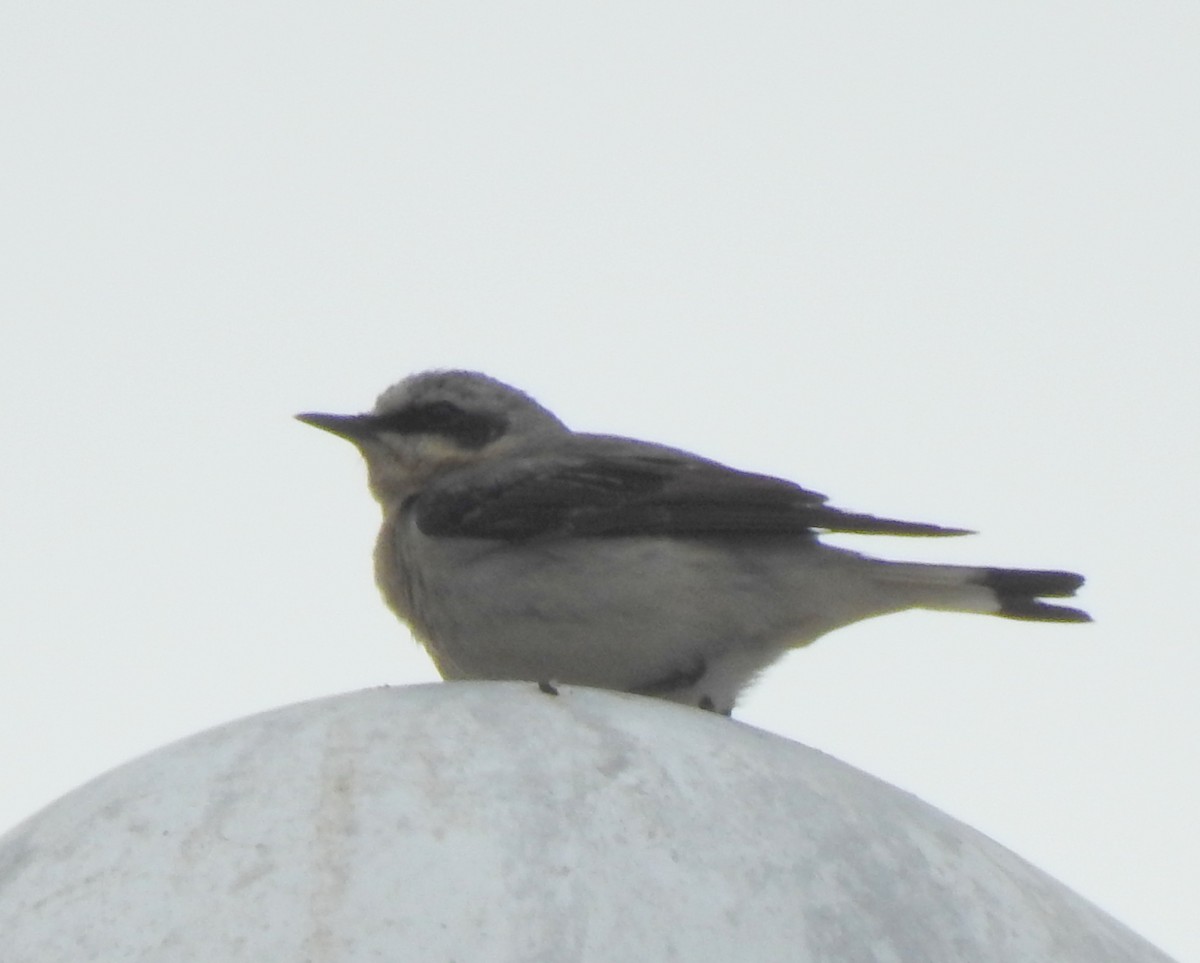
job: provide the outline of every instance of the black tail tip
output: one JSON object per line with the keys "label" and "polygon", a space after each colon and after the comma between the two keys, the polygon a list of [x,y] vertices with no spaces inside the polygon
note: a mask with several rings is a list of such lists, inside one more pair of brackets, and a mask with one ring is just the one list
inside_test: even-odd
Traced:
{"label": "black tail tip", "polygon": [[988,569],[979,581],[993,590],[1000,605],[999,616],[1015,619],[1035,621],[1084,623],[1092,621],[1092,616],[1080,609],[1043,602],[1041,598],[1064,598],[1073,596],[1086,580],[1077,573],[1057,571],[998,569]]}
{"label": "black tail tip", "polygon": [[1003,617],[1017,620],[1072,623],[1087,623],[1093,621],[1092,617],[1085,611],[1071,607],[1051,604],[1035,600],[1008,600],[1001,598],[1001,610],[997,614]]}

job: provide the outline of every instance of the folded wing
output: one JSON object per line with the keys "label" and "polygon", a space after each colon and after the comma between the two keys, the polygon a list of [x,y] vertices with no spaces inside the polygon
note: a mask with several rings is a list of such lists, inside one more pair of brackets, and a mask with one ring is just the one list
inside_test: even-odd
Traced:
{"label": "folded wing", "polygon": [[419,495],[412,506],[420,530],[427,535],[517,541],[535,538],[660,536],[729,538],[790,535],[811,537],[818,531],[917,536],[967,535],[967,531],[842,511],[826,505],[826,497],[781,479],[739,471],[681,452],[623,439],[576,435],[554,447],[520,456],[481,462],[449,474]]}

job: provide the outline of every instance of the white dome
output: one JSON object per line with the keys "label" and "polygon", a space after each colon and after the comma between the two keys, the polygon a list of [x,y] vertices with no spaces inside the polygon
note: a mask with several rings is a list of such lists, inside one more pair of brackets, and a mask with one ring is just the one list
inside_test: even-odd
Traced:
{"label": "white dome", "polygon": [[141,960],[216,963],[395,961],[621,961],[850,961],[1126,963],[1168,958],[1070,891],[995,843],[916,799],[823,754],[722,717],[650,699],[564,686],[557,698],[526,684],[476,682],[370,690],[280,709],[220,727],[149,754],[78,789],[0,839],[0,929],[5,963]]}

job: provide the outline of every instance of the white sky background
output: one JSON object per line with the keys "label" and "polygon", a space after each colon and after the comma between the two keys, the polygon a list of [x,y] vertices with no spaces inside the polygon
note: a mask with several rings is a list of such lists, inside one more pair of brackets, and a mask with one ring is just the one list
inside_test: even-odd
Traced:
{"label": "white sky background", "polygon": [[290,420],[297,410],[359,411],[400,375],[432,366],[478,367],[528,390],[576,427],[656,439],[827,492],[842,507],[979,529],[980,536],[946,542],[844,538],[841,543],[890,556],[1083,570],[1095,626],[1041,625],[946,614],[909,613],[846,628],[771,670],[737,716],[817,747],[910,790],[1011,847],[1185,961],[1200,961],[1200,772],[1196,577],[1200,316],[1200,9],[1192,4],[759,4],[233,3],[15,3],[0,34],[3,261],[0,402],[0,706],[0,828],[128,757],[237,716],[328,693],[436,676],[376,596],[369,558],[378,515],[351,447]]}

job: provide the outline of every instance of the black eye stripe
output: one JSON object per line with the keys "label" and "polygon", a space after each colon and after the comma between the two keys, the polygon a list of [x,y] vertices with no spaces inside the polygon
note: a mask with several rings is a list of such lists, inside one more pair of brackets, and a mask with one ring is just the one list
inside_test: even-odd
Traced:
{"label": "black eye stripe", "polygon": [[376,430],[414,434],[418,433],[442,435],[453,439],[466,448],[480,448],[504,433],[507,427],[507,420],[498,414],[467,411],[450,402],[440,401],[423,404],[413,405],[375,418]]}

